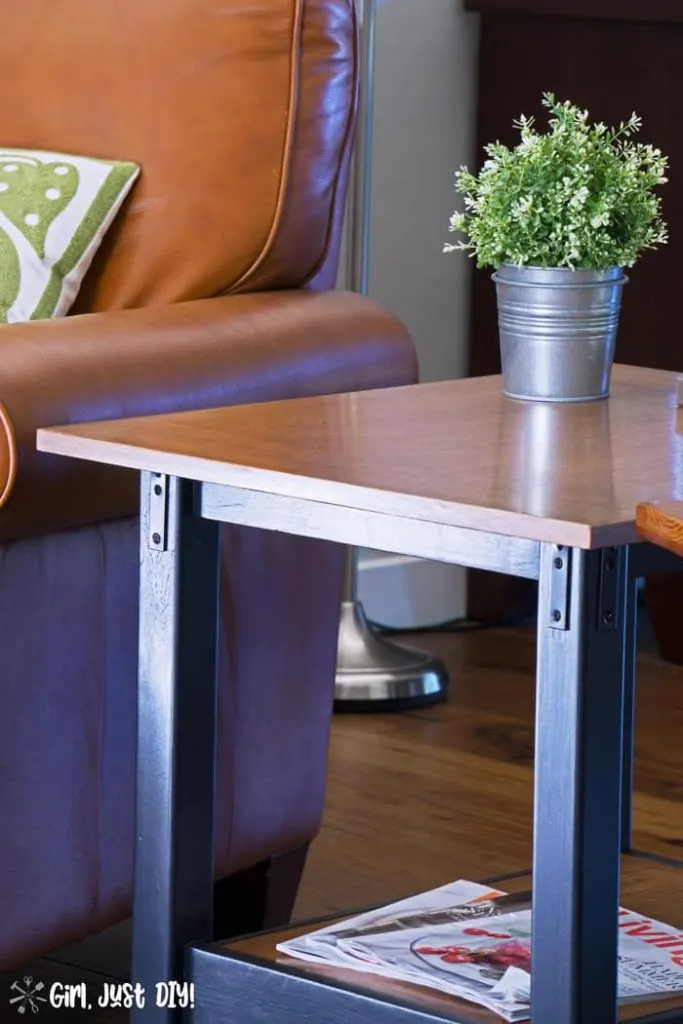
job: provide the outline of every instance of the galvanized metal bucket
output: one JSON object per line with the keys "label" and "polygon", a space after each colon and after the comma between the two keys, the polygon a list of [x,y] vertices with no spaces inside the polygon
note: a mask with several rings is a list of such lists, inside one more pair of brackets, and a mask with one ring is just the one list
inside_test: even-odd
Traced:
{"label": "galvanized metal bucket", "polygon": [[627,280],[619,267],[598,271],[553,268],[549,269],[504,265],[492,276],[497,288],[498,315],[504,394],[510,398],[557,402],[580,402],[608,398],[623,287]]}

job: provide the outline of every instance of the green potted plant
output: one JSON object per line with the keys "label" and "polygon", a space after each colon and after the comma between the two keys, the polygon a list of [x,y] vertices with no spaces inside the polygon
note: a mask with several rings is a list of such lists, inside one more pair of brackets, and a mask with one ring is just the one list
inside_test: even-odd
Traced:
{"label": "green potted plant", "polygon": [[468,251],[480,268],[492,267],[496,284],[504,393],[510,397],[549,401],[584,401],[608,397],[623,287],[627,280],[623,269],[633,266],[641,253],[668,241],[657,188],[666,181],[667,160],[659,150],[633,140],[642,123],[636,114],[615,128],[589,122],[589,113],[546,92],[542,102],[549,112],[548,132],[536,132],[533,119],[522,115],[514,124],[522,138],[514,149],[497,142],[486,147],[487,159],[477,177],[464,167],[456,174],[456,191],[464,197],[464,211],[453,214],[449,231],[463,233],[467,238],[444,246],[444,252]]}

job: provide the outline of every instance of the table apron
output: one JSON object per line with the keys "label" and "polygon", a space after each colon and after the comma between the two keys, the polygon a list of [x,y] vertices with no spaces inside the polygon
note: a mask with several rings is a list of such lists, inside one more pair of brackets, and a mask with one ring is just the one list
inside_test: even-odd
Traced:
{"label": "table apron", "polygon": [[334,505],[312,500],[278,495],[217,484],[201,484],[196,489],[196,513],[206,519],[332,541],[376,550],[455,564],[468,568],[487,570],[524,578],[539,579],[540,542],[385,513]]}

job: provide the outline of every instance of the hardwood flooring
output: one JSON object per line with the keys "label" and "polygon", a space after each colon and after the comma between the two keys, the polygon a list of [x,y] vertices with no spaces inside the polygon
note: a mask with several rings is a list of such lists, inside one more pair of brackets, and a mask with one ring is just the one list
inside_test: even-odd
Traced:
{"label": "hardwood flooring", "polygon": [[[444,883],[457,875],[476,878],[517,871],[530,865],[535,645],[532,630],[523,628],[458,634],[431,634],[411,639],[446,658],[452,687],[447,704],[394,716],[336,717],[333,734],[325,828],[312,850],[297,909],[303,917],[381,901]],[[683,669],[660,661],[645,622],[638,664],[634,834],[636,846],[663,856],[683,858]]]}
{"label": "hardwood flooring", "polygon": [[[396,898],[460,877],[481,878],[523,871],[530,863],[533,726],[534,635],[530,627],[459,633],[433,633],[410,637],[410,642],[432,649],[447,660],[451,682],[448,703],[428,709],[388,715],[335,716],[330,756],[328,796],[324,827],[311,852],[296,910],[296,918],[315,917]],[[645,623],[639,647],[636,751],[635,846],[668,857],[683,859],[683,669],[663,663],[656,654]],[[99,994],[104,976],[124,977],[127,952],[126,928],[118,928],[93,941],[60,952],[10,976],[0,976],[0,1022],[16,1019],[8,1010],[9,986],[21,973],[52,981],[89,980]],[[39,1023],[119,1024],[127,1015],[113,1010],[46,1010],[41,1007]]]}

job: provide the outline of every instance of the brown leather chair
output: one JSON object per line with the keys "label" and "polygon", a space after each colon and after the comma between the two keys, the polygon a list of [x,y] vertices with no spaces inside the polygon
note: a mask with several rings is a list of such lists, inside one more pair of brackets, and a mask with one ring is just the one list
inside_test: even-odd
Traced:
{"label": "brown leather chair", "polygon": [[[36,454],[35,431],[44,425],[403,384],[415,380],[415,354],[403,327],[368,299],[329,290],[334,287],[357,92],[357,32],[353,0],[51,0],[1,0],[0,60],[6,97],[0,109],[0,144],[135,160],[144,172],[92,267],[71,317],[0,327],[0,965],[6,968],[104,928],[129,914],[132,882],[137,618],[137,479],[132,475]],[[321,825],[343,555],[336,546],[245,529],[225,529],[223,537],[222,619],[216,877],[243,896],[219,922],[223,931],[288,917],[305,848]]]}

